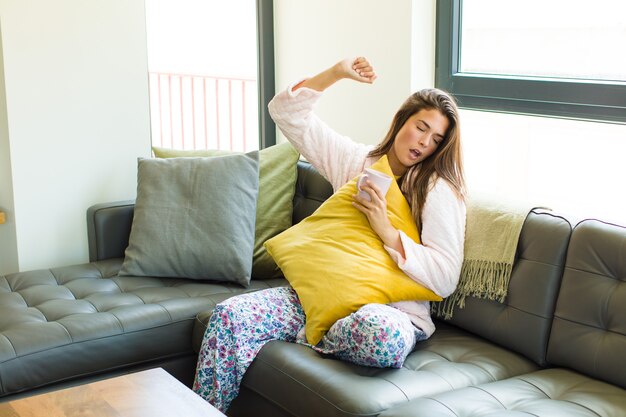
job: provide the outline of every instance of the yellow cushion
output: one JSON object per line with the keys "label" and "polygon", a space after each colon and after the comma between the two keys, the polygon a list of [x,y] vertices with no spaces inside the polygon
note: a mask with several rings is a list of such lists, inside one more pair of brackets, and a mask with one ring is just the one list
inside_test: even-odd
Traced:
{"label": "yellow cushion", "polygon": [[[383,242],[371,228],[365,215],[351,205],[356,189],[357,177],[346,184],[320,206],[315,213],[265,243],[266,248],[298,295],[306,315],[306,340],[313,345],[318,343],[334,322],[356,311],[364,305],[371,303],[386,303],[409,300],[423,300],[440,301],[441,297],[412,280],[400,270],[383,246]],[[392,225],[419,243],[419,234],[409,206],[396,181],[393,181],[386,197],[388,214]],[[389,175],[393,175],[385,155],[371,167]]]}

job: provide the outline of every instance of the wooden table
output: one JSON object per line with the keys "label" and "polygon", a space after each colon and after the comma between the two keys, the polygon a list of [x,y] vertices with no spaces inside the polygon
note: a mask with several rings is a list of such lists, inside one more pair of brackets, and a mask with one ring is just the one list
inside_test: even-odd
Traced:
{"label": "wooden table", "polygon": [[221,417],[225,416],[163,369],[158,368],[61,390],[16,400],[0,404],[0,416],[5,417],[153,417]]}

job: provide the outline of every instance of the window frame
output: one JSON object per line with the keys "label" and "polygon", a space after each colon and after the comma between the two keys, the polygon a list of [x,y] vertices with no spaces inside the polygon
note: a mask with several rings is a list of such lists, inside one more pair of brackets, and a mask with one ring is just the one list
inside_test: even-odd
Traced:
{"label": "window frame", "polygon": [[582,80],[466,73],[460,72],[461,36],[461,12],[462,0],[438,0],[437,4],[436,17],[436,59],[435,86],[455,95],[460,107],[470,109],[587,120],[626,124],[626,83]]}
{"label": "window frame", "polygon": [[276,127],[269,113],[267,106],[275,94],[274,40],[273,9],[273,0],[256,0],[257,14],[257,52],[258,62],[257,66],[258,106],[259,132],[259,149],[263,149],[276,144]]}

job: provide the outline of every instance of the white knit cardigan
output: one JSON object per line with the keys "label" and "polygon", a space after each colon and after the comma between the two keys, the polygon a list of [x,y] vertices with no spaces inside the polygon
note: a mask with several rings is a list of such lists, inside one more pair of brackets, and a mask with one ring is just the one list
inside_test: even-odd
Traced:
{"label": "white knit cardigan", "polygon": [[[462,264],[466,213],[465,204],[457,196],[447,181],[439,179],[434,182],[427,196],[422,213],[421,244],[417,243],[400,231],[401,239],[406,258],[392,248],[385,247],[400,269],[417,282],[443,297],[450,295],[457,286]],[[349,138],[338,134],[317,117],[313,111],[315,104],[323,93],[307,88],[302,88],[292,91],[295,82],[286,90],[276,95],[269,104],[270,115],[287,138],[293,145],[331,184],[335,191],[375,162],[378,158],[368,158],[368,153],[374,147],[355,142]],[[434,332],[435,327],[430,316],[429,302],[420,301],[406,301],[390,304],[408,315],[412,322],[429,336]]]}

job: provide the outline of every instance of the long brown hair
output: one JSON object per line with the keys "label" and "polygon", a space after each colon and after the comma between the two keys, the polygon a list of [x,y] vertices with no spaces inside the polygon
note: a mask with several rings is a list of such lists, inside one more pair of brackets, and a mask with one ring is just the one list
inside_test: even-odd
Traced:
{"label": "long brown hair", "polygon": [[421,215],[427,194],[436,179],[443,178],[449,183],[460,199],[464,199],[466,191],[463,168],[458,107],[455,100],[444,91],[435,88],[421,90],[411,95],[402,105],[393,118],[390,128],[382,142],[367,155],[371,157],[381,156],[388,153],[391,149],[398,133],[410,117],[423,109],[440,111],[448,120],[449,125],[442,142],[433,154],[423,161],[409,168],[399,180],[400,188],[408,201],[417,224],[421,231]]}

